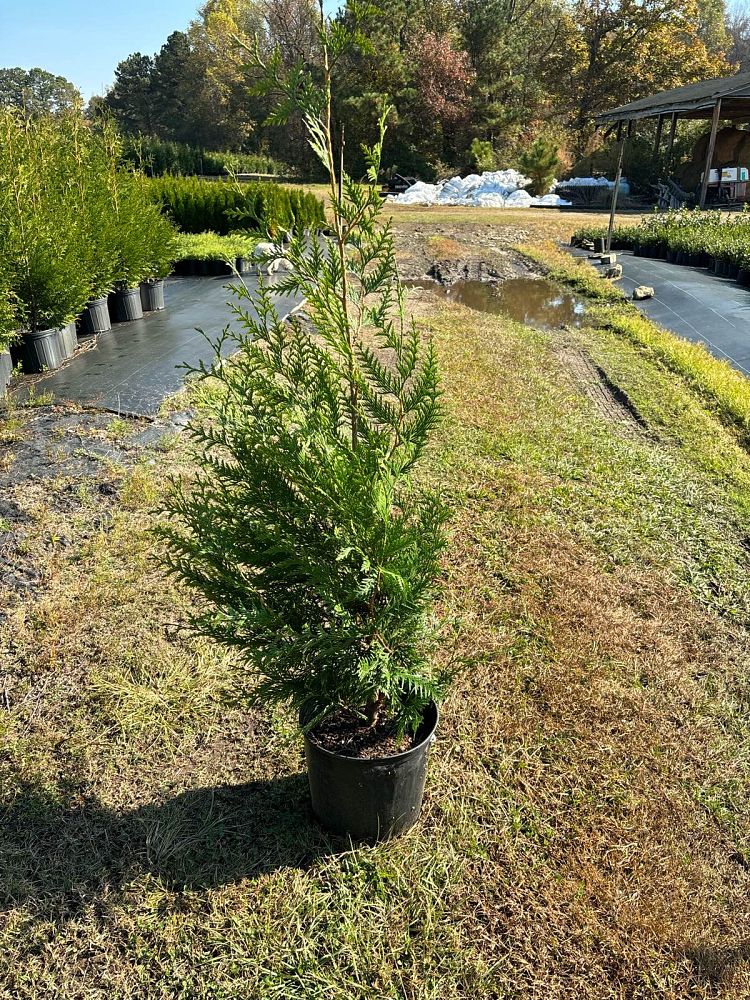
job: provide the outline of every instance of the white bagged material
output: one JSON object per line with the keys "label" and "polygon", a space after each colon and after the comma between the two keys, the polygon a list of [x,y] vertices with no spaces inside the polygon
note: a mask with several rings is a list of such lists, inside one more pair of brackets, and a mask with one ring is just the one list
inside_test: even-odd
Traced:
{"label": "white bagged material", "polygon": [[535,200],[526,190],[518,189],[510,194],[506,199],[506,207],[526,208],[534,204]]}
{"label": "white bagged material", "polygon": [[[512,168],[479,174],[471,174],[463,178],[456,176],[448,180],[434,184],[418,181],[405,192],[388,199],[393,202],[405,205],[434,205],[496,208],[557,207],[567,207],[572,204],[556,193],[556,188],[582,187],[591,186],[613,188],[613,182],[603,177],[574,178],[561,182],[555,181],[548,194],[533,198],[525,189],[531,180]],[[622,178],[620,193],[627,195],[630,189],[627,181]]]}
{"label": "white bagged material", "polygon": [[573,202],[563,199],[560,195],[552,193],[532,199],[532,205],[539,207],[570,207]]}

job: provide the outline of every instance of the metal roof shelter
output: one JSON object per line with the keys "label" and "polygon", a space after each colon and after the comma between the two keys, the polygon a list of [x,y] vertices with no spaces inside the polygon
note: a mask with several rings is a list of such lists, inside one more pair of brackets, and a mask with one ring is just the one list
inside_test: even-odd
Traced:
{"label": "metal roof shelter", "polygon": [[667,117],[671,119],[668,150],[671,154],[678,118],[711,120],[711,130],[706,153],[699,203],[701,209],[705,204],[719,121],[725,119],[736,121],[750,121],[750,71],[730,77],[719,78],[677,88],[634,101],[597,116],[597,125],[616,125],[619,145],[618,164],[612,198],[607,246],[610,246],[622,168],[622,160],[625,143],[632,134],[635,122],[643,119],[658,118],[654,150],[655,155],[660,147],[664,121]]}
{"label": "metal roof shelter", "polygon": [[735,120],[750,120],[750,71],[730,77],[714,79],[662,92],[655,95],[637,100],[597,116],[597,124],[615,123],[676,114],[681,118],[698,119],[711,119],[717,102],[721,102],[723,106],[721,118]]}

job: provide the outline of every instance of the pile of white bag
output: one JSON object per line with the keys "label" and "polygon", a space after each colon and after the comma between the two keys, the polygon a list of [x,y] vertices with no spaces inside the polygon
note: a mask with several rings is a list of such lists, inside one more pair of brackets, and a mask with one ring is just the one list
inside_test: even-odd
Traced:
{"label": "pile of white bag", "polygon": [[[417,182],[404,192],[388,199],[396,203],[406,205],[430,205],[502,208],[551,207],[569,207],[571,203],[555,193],[555,184],[549,194],[533,198],[525,189],[531,180],[512,168],[470,175],[464,178],[457,177],[435,184]],[[614,186],[605,178],[574,178],[559,186]]]}

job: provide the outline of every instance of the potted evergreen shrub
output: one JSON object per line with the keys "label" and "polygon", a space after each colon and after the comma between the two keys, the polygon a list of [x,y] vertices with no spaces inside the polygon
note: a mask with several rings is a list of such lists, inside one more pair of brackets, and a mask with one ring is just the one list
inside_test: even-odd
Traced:
{"label": "potted evergreen shrub", "polygon": [[162,281],[165,266],[167,274],[171,262],[165,259],[170,256],[174,235],[174,227],[150,198],[145,187],[145,178],[132,172],[120,171],[117,176],[116,193],[113,209],[116,231],[116,276],[115,291],[110,304],[115,322],[132,321],[143,317],[141,283],[149,280]]}
{"label": "potted evergreen shrub", "polygon": [[71,336],[70,324],[82,309],[90,294],[90,280],[83,252],[83,231],[78,203],[74,194],[77,165],[70,149],[70,139],[76,127],[70,120],[41,117],[29,121],[9,109],[0,114],[0,248],[6,264],[10,287],[15,297],[21,336],[18,355],[27,372],[56,368],[75,350],[75,333]]}
{"label": "potted evergreen shrub", "polygon": [[81,329],[84,334],[97,335],[111,331],[111,320],[108,306],[109,296],[114,290],[117,275],[118,255],[118,221],[114,207],[117,202],[118,166],[122,153],[122,144],[114,128],[106,121],[100,124],[98,132],[92,132],[89,150],[87,181],[83,206],[88,234],[89,263],[92,286],[91,297],[81,316]]}
{"label": "potted evergreen shrub", "polygon": [[[200,456],[200,471],[194,483],[175,483],[162,528],[166,567],[203,597],[194,614],[195,629],[237,651],[255,679],[248,698],[289,705],[303,730],[313,810],[327,829],[356,838],[376,839],[401,833],[415,823],[421,806],[428,749],[434,737],[444,680],[432,666],[433,608],[446,513],[438,497],[411,476],[441,415],[439,376],[433,347],[407,319],[389,223],[381,222],[382,204],[376,186],[386,115],[381,115],[379,140],[367,151],[370,185],[361,186],[338,174],[331,125],[331,52],[341,44],[341,28],[331,29],[321,12],[320,33],[325,68],[322,88],[300,67],[285,77],[278,53],[263,67],[267,87],[281,90],[286,111],[300,110],[329,181],[333,234],[330,240],[296,234],[288,245],[273,248],[286,265],[273,282],[254,293],[239,285],[236,329],[226,331],[213,364],[195,374],[216,380],[207,417],[190,426]],[[305,295],[305,315],[282,323],[273,305],[273,292]],[[221,360],[227,336],[237,352],[230,364]]]}
{"label": "potted evergreen shrub", "polygon": [[163,310],[165,306],[164,293],[164,279],[171,273],[176,253],[176,234],[171,224],[164,218],[160,216],[158,222],[150,227],[148,234],[150,248],[149,253],[150,258],[145,278],[141,281],[140,290],[142,307],[145,312]]}

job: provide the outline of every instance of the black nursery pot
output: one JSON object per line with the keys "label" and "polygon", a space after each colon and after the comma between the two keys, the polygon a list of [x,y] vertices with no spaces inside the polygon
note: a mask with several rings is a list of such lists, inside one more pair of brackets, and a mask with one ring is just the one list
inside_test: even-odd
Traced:
{"label": "black nursery pot", "polygon": [[139,285],[132,288],[118,289],[114,292],[113,301],[113,318],[115,322],[127,322],[143,318],[143,311],[141,303],[140,289]]}
{"label": "black nursery pot", "polygon": [[108,299],[106,296],[90,301],[84,310],[81,317],[81,326],[83,334],[93,335],[111,331],[111,323],[108,306]]}
{"label": "black nursery pot", "polygon": [[36,373],[45,370],[53,370],[59,368],[63,360],[61,353],[61,338],[60,329],[49,329],[23,332],[20,351],[23,368],[26,373]]}
{"label": "black nursery pot", "polygon": [[165,309],[164,290],[164,280],[154,280],[150,281],[142,282],[140,286],[140,295],[142,308],[144,312],[157,311]]}
{"label": "black nursery pot", "polygon": [[11,356],[10,351],[7,350],[0,352],[0,398],[4,398],[6,394],[6,390],[11,378],[13,370],[13,362]]}
{"label": "black nursery pot", "polygon": [[[377,841],[391,838],[408,830],[416,823],[421,809],[430,747],[434,740],[439,717],[437,706],[431,702],[427,707],[411,748],[393,756],[371,759],[342,756],[320,747],[305,734],[304,743],[313,810],[321,825],[334,834],[350,837],[355,840]],[[304,725],[306,715],[304,709],[300,712],[300,722]]]}
{"label": "black nursery pot", "polygon": [[231,267],[227,261],[218,259],[211,259],[208,263],[208,273],[212,276],[224,276],[233,274]]}
{"label": "black nursery pot", "polygon": [[59,340],[60,352],[63,360],[67,360],[73,357],[76,349],[77,344],[76,327],[74,321],[59,330]]}

